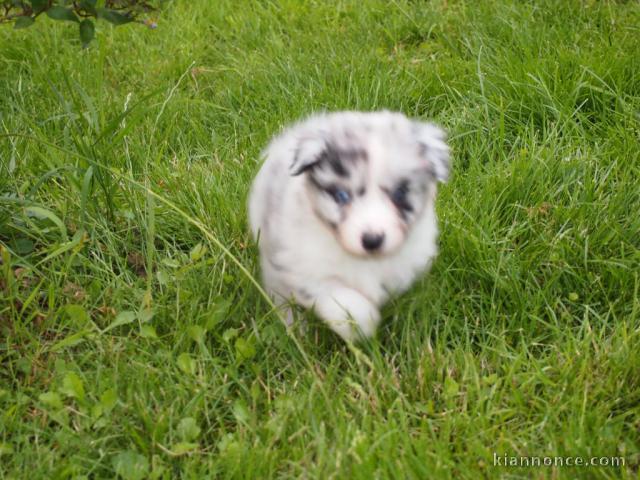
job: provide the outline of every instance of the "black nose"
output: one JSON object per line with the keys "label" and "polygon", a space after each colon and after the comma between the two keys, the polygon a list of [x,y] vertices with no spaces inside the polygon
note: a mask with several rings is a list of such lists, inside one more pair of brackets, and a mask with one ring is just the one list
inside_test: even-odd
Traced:
{"label": "black nose", "polygon": [[384,239],[384,234],[365,233],[362,237],[362,244],[365,250],[372,252],[379,249],[383,243]]}

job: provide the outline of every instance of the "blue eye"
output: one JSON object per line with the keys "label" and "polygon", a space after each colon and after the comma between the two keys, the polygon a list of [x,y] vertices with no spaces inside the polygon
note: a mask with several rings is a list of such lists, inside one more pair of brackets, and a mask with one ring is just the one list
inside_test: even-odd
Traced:
{"label": "blue eye", "polygon": [[349,192],[345,190],[341,189],[336,189],[336,190],[332,192],[333,197],[336,202],[340,205],[344,205],[348,204],[351,200],[351,196]]}

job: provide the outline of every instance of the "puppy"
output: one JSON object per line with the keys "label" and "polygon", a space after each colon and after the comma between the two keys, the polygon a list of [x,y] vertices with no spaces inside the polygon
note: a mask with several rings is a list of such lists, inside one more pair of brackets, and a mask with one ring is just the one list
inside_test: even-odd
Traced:
{"label": "puppy", "polygon": [[317,115],[298,123],[274,138],[263,154],[265,160],[253,183],[249,200],[249,216],[252,233],[259,243],[263,284],[280,306],[292,301],[313,310],[326,324],[346,341],[354,341],[374,334],[380,321],[379,307],[392,295],[405,291],[430,264],[437,252],[436,243],[438,232],[434,206],[437,182],[447,181],[449,173],[449,151],[443,131],[432,124],[411,120],[398,112],[340,112]]}

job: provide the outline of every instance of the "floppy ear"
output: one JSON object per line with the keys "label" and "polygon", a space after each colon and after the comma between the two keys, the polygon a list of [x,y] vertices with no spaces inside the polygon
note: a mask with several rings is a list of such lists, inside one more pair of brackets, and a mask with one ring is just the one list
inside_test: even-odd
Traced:
{"label": "floppy ear", "polygon": [[446,134],[442,129],[431,123],[414,122],[413,128],[418,144],[418,149],[419,155],[436,180],[443,182],[448,181],[450,170],[450,161],[449,148],[446,142]]}
{"label": "floppy ear", "polygon": [[320,136],[308,136],[299,139],[297,147],[294,154],[294,158],[289,168],[291,175],[294,176],[300,175],[314,166],[322,159],[323,154],[327,148],[326,140]]}

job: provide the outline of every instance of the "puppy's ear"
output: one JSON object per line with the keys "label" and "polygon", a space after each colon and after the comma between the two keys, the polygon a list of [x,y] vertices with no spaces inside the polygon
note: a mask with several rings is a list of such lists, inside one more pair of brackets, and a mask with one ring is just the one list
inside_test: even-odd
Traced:
{"label": "puppy's ear", "polygon": [[293,161],[290,166],[289,170],[292,176],[297,176],[314,167],[322,159],[323,155],[327,148],[327,144],[324,138],[320,136],[311,136],[301,138],[295,151]]}
{"label": "puppy's ear", "polygon": [[431,123],[414,122],[413,129],[418,145],[418,154],[435,179],[441,182],[445,182],[448,180],[450,171],[450,161],[449,148],[446,142],[446,134],[442,129]]}

